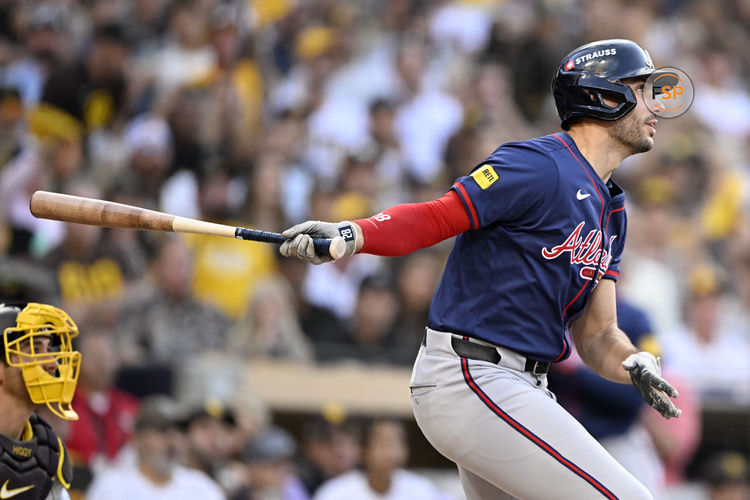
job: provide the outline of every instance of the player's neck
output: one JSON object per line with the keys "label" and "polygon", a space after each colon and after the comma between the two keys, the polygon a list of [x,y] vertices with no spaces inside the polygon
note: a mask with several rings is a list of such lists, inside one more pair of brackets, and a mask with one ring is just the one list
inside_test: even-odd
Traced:
{"label": "player's neck", "polygon": [[582,123],[582,124],[572,127],[568,133],[574,141],[578,149],[581,153],[591,165],[602,180],[606,183],[612,174],[626,157],[630,155],[623,147],[610,136],[606,128],[594,124]]}
{"label": "player's neck", "polygon": [[31,411],[23,405],[19,405],[5,393],[0,393],[0,434],[15,440],[20,440],[26,423],[29,419]]}

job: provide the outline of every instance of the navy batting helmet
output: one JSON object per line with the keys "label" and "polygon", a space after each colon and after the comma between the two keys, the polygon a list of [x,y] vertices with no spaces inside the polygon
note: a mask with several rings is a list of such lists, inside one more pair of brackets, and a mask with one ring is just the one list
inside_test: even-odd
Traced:
{"label": "navy batting helmet", "polygon": [[[610,39],[587,44],[575,49],[563,59],[552,82],[552,88],[558,113],[562,121],[562,128],[567,131],[570,127],[570,120],[577,117],[590,117],[610,121],[623,117],[635,107],[637,101],[634,92],[627,85],[620,83],[623,79],[649,75],[654,72],[654,67],[648,52],[635,42],[623,39]],[[605,103],[603,96],[616,100],[617,105],[613,107]]]}

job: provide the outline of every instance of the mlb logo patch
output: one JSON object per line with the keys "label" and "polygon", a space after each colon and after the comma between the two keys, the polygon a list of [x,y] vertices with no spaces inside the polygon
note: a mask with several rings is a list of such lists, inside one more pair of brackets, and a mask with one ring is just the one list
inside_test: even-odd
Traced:
{"label": "mlb logo patch", "polygon": [[483,165],[478,169],[472,173],[471,172],[471,177],[475,180],[482,190],[484,190],[488,188],[495,182],[500,178],[496,173],[493,167],[489,165]]}
{"label": "mlb logo patch", "polygon": [[567,71],[571,70],[574,66],[575,64],[573,59],[570,59],[565,65],[565,70]]}

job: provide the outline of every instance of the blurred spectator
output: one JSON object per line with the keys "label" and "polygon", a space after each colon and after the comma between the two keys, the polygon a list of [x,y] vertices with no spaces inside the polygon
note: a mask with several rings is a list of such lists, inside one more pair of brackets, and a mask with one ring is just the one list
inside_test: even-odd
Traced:
{"label": "blurred spectator", "polygon": [[345,327],[333,312],[326,308],[315,305],[307,300],[302,292],[302,284],[309,268],[307,264],[297,259],[289,259],[278,256],[278,271],[289,283],[294,293],[293,302],[294,311],[299,320],[302,330],[307,338],[313,343],[313,347],[326,338],[340,338],[345,335]]}
{"label": "blurred spectator", "polygon": [[355,310],[348,330],[343,337],[319,337],[316,346],[318,359],[324,361],[347,359],[353,359],[371,363],[397,363],[406,364],[412,362],[416,351],[413,339],[400,334],[396,324],[400,308],[394,285],[387,276],[375,275],[366,278],[362,281],[357,296]]}
{"label": "blurred spectator", "polygon": [[[165,107],[164,114],[171,128],[174,153],[169,173],[175,176],[166,182],[176,182],[180,179],[183,189],[188,189],[188,194],[193,195],[194,209],[197,208],[197,185],[193,186],[190,182],[197,183],[198,175],[202,175],[205,165],[211,154],[212,145],[205,139],[202,118],[206,105],[206,93],[204,89],[192,87],[181,87],[170,95]],[[192,212],[177,212],[185,216],[196,217],[200,213],[196,210]]]}
{"label": "blurred spectator", "polygon": [[318,489],[314,497],[315,500],[346,500],[350,499],[373,500],[377,499],[400,500],[440,499],[444,498],[437,488],[425,478],[403,469],[408,459],[408,450],[405,430],[402,424],[394,420],[376,419],[366,427],[363,433],[362,446],[362,469],[348,472],[325,483]]}
{"label": "blurred spectator", "polygon": [[302,452],[299,464],[299,474],[309,494],[314,494],[323,483],[328,480],[350,471],[357,465],[360,456],[359,435],[352,422],[347,420],[338,412],[325,412],[321,415],[311,417],[303,424],[301,438]]}
{"label": "blurred spectator", "polygon": [[404,257],[396,264],[396,284],[400,309],[397,321],[398,336],[405,346],[411,346],[412,352],[416,352],[424,334],[424,327],[427,323],[429,308],[440,278],[440,274],[443,264],[443,260],[439,251],[434,249],[421,252],[417,255],[411,254]]}
{"label": "blurred spectator", "polygon": [[306,301],[315,306],[325,308],[332,312],[340,321],[349,321],[355,314],[358,291],[362,281],[368,276],[377,272],[380,266],[379,258],[368,255],[356,255],[349,259],[341,259],[328,266],[309,266],[302,285],[302,293]]}
{"label": "blurred spectator", "polygon": [[232,429],[237,425],[232,411],[217,400],[208,400],[202,405],[190,409],[180,424],[185,437],[182,464],[188,467],[199,470],[211,477],[218,480],[222,470],[226,465],[231,449]]}
{"label": "blurred spectator", "polygon": [[218,485],[202,472],[177,464],[178,454],[176,421],[177,417],[174,402],[163,397],[156,397],[143,401],[135,422],[135,432],[132,439],[132,444],[135,454],[134,460],[124,460],[97,475],[87,493],[86,498],[90,500],[146,500],[186,498],[199,498],[208,500],[225,498]]}
{"label": "blurred spectator", "polygon": [[8,161],[21,152],[25,141],[24,118],[24,111],[19,90],[14,86],[6,86],[0,85],[0,171],[4,168]]}
{"label": "blurred spectator", "polygon": [[472,2],[450,1],[444,3],[437,8],[430,22],[430,32],[435,44],[439,47],[444,47],[467,54],[475,54],[486,46],[489,39],[491,27],[491,18],[486,11],[490,6],[481,2]]}
{"label": "blurred spectator", "polygon": [[215,56],[208,43],[210,4],[196,0],[188,0],[170,4],[171,10],[167,27],[166,44],[141,63],[153,76],[158,96],[167,96],[170,92],[179,87],[195,81],[208,71],[215,64]]}
{"label": "blurred spectator", "polygon": [[733,137],[747,137],[750,132],[750,98],[746,85],[742,84],[738,72],[740,66],[735,59],[734,55],[718,45],[705,47],[700,57],[705,63],[700,74],[703,85],[700,92],[695,95],[694,111],[700,118],[718,132]]}
{"label": "blurred spectator", "polygon": [[[196,299],[216,307],[226,316],[235,321],[246,315],[256,288],[263,280],[271,279],[275,271],[275,248],[270,245],[204,235],[190,235],[185,239],[194,256],[194,273],[191,284],[192,294]],[[215,222],[233,225],[246,225],[233,220],[232,194],[233,184],[227,173],[222,169],[218,168],[202,178],[199,192],[199,208],[203,219]],[[261,182],[253,190],[263,190],[267,185]]]}
{"label": "blurred spectator", "polygon": [[435,87],[433,80],[427,77],[426,71],[429,56],[425,47],[417,43],[405,43],[399,50],[396,62],[396,68],[400,77],[402,86],[399,98],[399,108],[395,120],[395,128],[401,140],[410,174],[415,179],[421,182],[428,183],[435,180],[443,164],[445,148],[449,139],[459,128],[463,119],[463,108],[455,97]]}
{"label": "blurred spectator", "polygon": [[702,398],[718,398],[745,402],[750,400],[750,366],[747,362],[750,357],[750,347],[746,332],[727,330],[721,330],[720,316],[722,295],[726,292],[720,276],[713,267],[706,265],[696,265],[689,276],[689,295],[685,305],[685,326],[680,330],[669,332],[663,337],[664,349],[667,354],[666,365],[678,375],[690,381]]}
{"label": "blurred spectator", "polygon": [[122,308],[118,322],[117,332],[124,363],[134,365],[164,364],[171,365],[182,363],[191,356],[210,350],[221,351],[226,348],[227,335],[230,321],[216,309],[190,297],[190,286],[193,273],[193,256],[180,237],[165,237],[152,267],[152,284],[147,292]]}
{"label": "blurred spectator", "polygon": [[18,148],[0,171],[0,213],[8,223],[11,233],[8,254],[40,258],[61,242],[65,235],[65,226],[60,222],[34,218],[28,211],[28,203],[32,193],[38,189],[58,190],[82,168],[82,127],[74,118],[62,112],[49,109],[36,109],[28,118],[29,135],[17,144]]}
{"label": "blurred spectator", "polygon": [[[132,266],[135,264],[124,250],[116,246],[109,238],[108,231],[101,227],[81,224],[65,224],[66,231],[64,240],[44,257],[43,264],[55,273],[60,297],[78,312],[78,316],[112,324],[121,301],[126,297],[127,290],[141,277],[144,269]],[[99,198],[100,192],[93,183],[85,179],[80,179],[67,184],[67,192],[79,196]]]}
{"label": "blurred spectator", "polygon": [[723,330],[742,332],[750,332],[750,222],[749,216],[738,227],[743,229],[738,230],[729,244],[726,253],[730,272],[732,276],[732,293],[727,294],[724,301],[721,321]]}
{"label": "blurred spectator", "polygon": [[732,451],[724,451],[716,454],[708,458],[703,465],[701,477],[708,485],[708,500],[745,500],[750,497],[750,470],[746,456],[738,452]]}
{"label": "blurred spectator", "polygon": [[680,220],[680,212],[676,206],[677,192],[672,179],[660,174],[649,175],[637,182],[635,197],[639,202],[632,210],[628,207],[629,218],[628,241],[633,243],[626,251],[626,255],[623,259],[626,270],[623,282],[618,288],[635,305],[645,310],[653,322],[656,331],[660,334],[675,329],[680,322],[681,283],[675,271],[683,265],[676,248],[678,242],[675,237]]}
{"label": "blurred spectator", "polygon": [[263,429],[248,442],[242,454],[242,459],[245,464],[246,476],[246,486],[229,497],[230,500],[310,500],[303,485],[293,472],[293,461],[296,451],[296,445],[292,437],[285,431],[277,427],[272,426]]}
{"label": "blurred spectator", "polygon": [[242,212],[243,221],[249,226],[265,230],[274,231],[283,225],[282,194],[284,179],[284,156],[278,153],[264,151],[258,155],[250,173],[248,181],[246,200]]}
{"label": "blurred spectator", "polygon": [[255,148],[263,110],[264,84],[260,69],[252,54],[252,45],[247,28],[242,22],[244,13],[241,2],[217,4],[212,10],[209,23],[210,43],[214,53],[215,64],[206,74],[199,77],[195,85],[208,87],[211,94],[212,112],[204,118],[227,149],[225,153],[230,162],[246,161]]}
{"label": "blurred spectator", "polygon": [[360,154],[364,155],[372,161],[374,165],[378,184],[376,193],[378,197],[374,201],[375,205],[379,207],[392,206],[409,200],[406,165],[399,138],[396,133],[394,125],[396,109],[395,103],[383,98],[378,98],[369,104],[369,142]]}
{"label": "blurred spectator", "polygon": [[111,334],[99,331],[81,337],[78,349],[82,354],[82,361],[77,392],[72,403],[80,417],[78,421],[71,422],[68,436],[66,440],[74,466],[86,467],[95,472],[113,462],[124,445],[130,440],[138,407],[138,400],[115,387],[115,377],[120,365],[115,343]]}
{"label": "blurred spectator", "polygon": [[55,113],[61,117],[70,117],[77,120],[88,132],[122,123],[126,109],[127,85],[125,70],[130,54],[129,41],[122,25],[116,24],[106,24],[96,28],[93,34],[90,48],[85,58],[72,64],[61,67],[50,75],[46,82],[38,112]]}
{"label": "blurred spectator", "polygon": [[122,169],[109,175],[114,176],[115,191],[119,194],[128,195],[139,200],[131,204],[145,208],[160,209],[161,190],[173,157],[171,131],[167,122],[158,116],[142,114],[136,117],[126,124],[123,135],[123,147],[126,158],[126,163]]}
{"label": "blurred spectator", "polygon": [[19,31],[15,33],[23,42],[21,50],[14,51],[13,59],[0,74],[0,86],[9,86],[17,88],[22,92],[23,106],[28,109],[33,109],[39,102],[45,82],[52,72],[69,57],[70,48],[65,39],[65,25],[70,16],[67,8],[63,4],[51,2],[36,2],[32,4],[16,4],[17,13],[20,22],[14,27]]}
{"label": "blurred spectator", "polygon": [[168,0],[134,0],[132,3],[132,8],[129,12],[128,21],[125,27],[127,31],[129,40],[133,40],[133,55],[139,58],[156,50],[161,35],[165,28],[167,14]]}
{"label": "blurred spectator", "polygon": [[244,357],[255,358],[259,357],[310,360],[313,354],[312,347],[302,331],[296,316],[294,294],[288,283],[279,277],[264,281],[256,288],[247,315],[236,324],[230,333],[230,343],[231,351]]}

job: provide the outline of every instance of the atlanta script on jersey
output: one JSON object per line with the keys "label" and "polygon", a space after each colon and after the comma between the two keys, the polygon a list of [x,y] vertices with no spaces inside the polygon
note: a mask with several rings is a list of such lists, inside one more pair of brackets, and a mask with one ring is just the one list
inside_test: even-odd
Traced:
{"label": "atlanta script on jersey", "polygon": [[432,329],[463,334],[511,349],[538,361],[556,361],[566,358],[571,351],[565,331],[569,324],[583,309],[596,283],[602,278],[617,279],[625,240],[626,222],[623,190],[612,180],[605,184],[577,148],[571,137],[562,132],[526,141],[504,144],[467,176],[458,179],[452,188],[460,195],[471,220],[471,230],[458,236],[430,310],[429,325]]}

